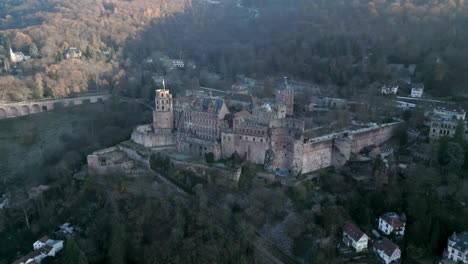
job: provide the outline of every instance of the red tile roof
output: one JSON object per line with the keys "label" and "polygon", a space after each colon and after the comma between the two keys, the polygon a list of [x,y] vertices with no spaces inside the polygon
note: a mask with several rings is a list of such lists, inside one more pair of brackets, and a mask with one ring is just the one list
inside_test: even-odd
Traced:
{"label": "red tile roof", "polygon": [[37,241],[44,243],[48,240],[49,240],[48,236],[44,236],[42,237]]}
{"label": "red tile roof", "polygon": [[346,222],[343,228],[343,231],[350,236],[353,240],[358,241],[366,234],[360,230],[356,225],[350,222]]}
{"label": "red tile roof", "polygon": [[27,254],[27,255],[20,258],[14,262],[13,263],[13,264],[17,264],[24,263],[28,260],[31,259],[33,259],[38,256],[42,254],[41,253],[40,250],[36,250],[34,251],[33,251]]}
{"label": "red tile roof", "polygon": [[395,251],[399,249],[398,246],[388,239],[384,237],[383,239],[379,241],[375,241],[373,244],[373,247],[381,251],[383,251],[384,254],[390,257],[392,256]]}
{"label": "red tile roof", "polygon": [[405,223],[401,221],[400,217],[395,213],[387,213],[383,215],[380,218],[396,229],[399,229],[405,226]]}

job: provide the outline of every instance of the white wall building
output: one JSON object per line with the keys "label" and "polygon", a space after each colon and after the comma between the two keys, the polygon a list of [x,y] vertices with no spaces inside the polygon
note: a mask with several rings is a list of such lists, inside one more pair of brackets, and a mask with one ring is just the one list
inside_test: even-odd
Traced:
{"label": "white wall building", "polygon": [[454,233],[450,238],[449,236],[448,240],[447,255],[449,259],[457,263],[461,263],[468,264],[468,231],[464,231],[463,233],[458,234]]}
{"label": "white wall building", "polygon": [[348,222],[344,225],[343,230],[343,242],[348,246],[352,246],[356,251],[357,252],[361,252],[367,250],[368,247],[369,237],[363,232],[355,225],[352,223]]}
{"label": "white wall building", "polygon": [[376,253],[381,259],[385,264],[396,263],[398,263],[401,257],[401,252],[398,246],[396,245],[388,239],[387,238],[383,238],[382,240],[377,241],[373,243],[373,248]]}
{"label": "white wall building", "polygon": [[394,84],[390,85],[384,85],[381,89],[381,93],[385,95],[392,94],[397,94],[398,92],[399,86],[397,84]]}
{"label": "white wall building", "polygon": [[396,235],[403,236],[405,231],[406,221],[406,220],[401,218],[398,214],[394,213],[387,213],[379,217],[379,228],[384,234],[389,235],[393,233]]}
{"label": "white wall building", "polygon": [[421,98],[423,96],[424,90],[424,84],[420,83],[414,85],[411,90],[411,94],[410,96],[414,98]]}

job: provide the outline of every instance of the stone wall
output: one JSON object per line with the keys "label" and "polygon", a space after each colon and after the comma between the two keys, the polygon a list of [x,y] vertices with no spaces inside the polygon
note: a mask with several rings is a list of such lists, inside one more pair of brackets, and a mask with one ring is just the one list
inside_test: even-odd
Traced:
{"label": "stone wall", "polygon": [[322,141],[316,142],[312,142],[304,143],[302,159],[303,160],[302,165],[302,172],[303,174],[318,170],[324,168],[332,166],[333,150],[333,139],[330,139]]}
{"label": "stone wall", "polygon": [[229,133],[223,132],[221,136],[222,148],[222,157],[226,159],[230,158],[236,151],[241,158],[247,161],[251,162],[255,164],[264,164],[266,152],[269,147],[269,142],[267,136],[255,136],[236,133]]}
{"label": "stone wall", "polygon": [[395,135],[397,131],[398,127],[400,123],[391,123],[389,124],[381,125],[377,127],[373,127],[369,128],[352,131],[350,132],[350,136],[352,136],[352,153],[358,153],[366,147],[373,145],[379,145],[387,141]]}
{"label": "stone wall", "polygon": [[237,184],[240,178],[242,172],[242,168],[234,169],[230,169],[217,167],[203,164],[199,163],[195,163],[183,161],[172,158],[170,158],[171,162],[176,168],[176,169],[193,171],[197,176],[207,180],[211,184],[218,184],[228,186],[238,185]]}
{"label": "stone wall", "polygon": [[176,146],[176,137],[174,133],[169,129],[159,129],[153,130],[151,125],[144,125],[142,126],[138,126],[133,132],[131,136],[132,141],[143,146],[148,148],[168,146]]}
{"label": "stone wall", "polygon": [[97,151],[87,156],[88,172],[91,175],[103,175],[120,172],[127,172],[133,168],[134,168],[135,164],[133,160],[129,159],[125,152],[116,147],[109,148]]}
{"label": "stone wall", "polygon": [[69,107],[86,103],[96,103],[100,101],[104,101],[110,99],[111,95],[103,94],[104,95],[82,96],[84,97],[71,98],[52,100],[32,101],[28,102],[12,103],[0,103],[0,119],[12,118],[22,116],[43,112],[45,112],[53,110],[59,105],[63,107]]}

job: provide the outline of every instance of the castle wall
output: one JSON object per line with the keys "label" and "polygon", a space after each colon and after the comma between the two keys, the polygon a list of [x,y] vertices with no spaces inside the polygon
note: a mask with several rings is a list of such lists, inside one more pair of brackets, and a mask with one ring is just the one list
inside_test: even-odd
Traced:
{"label": "castle wall", "polygon": [[332,166],[333,154],[333,139],[317,142],[312,142],[304,143],[303,147],[302,164],[302,173],[307,173],[324,168]]}
{"label": "castle wall", "polygon": [[366,147],[372,145],[379,145],[387,141],[394,136],[398,128],[399,123],[393,123],[391,124],[387,124],[380,126],[377,128],[370,128],[353,131],[351,133],[353,139],[352,144],[352,153],[358,153]]}
{"label": "castle wall", "polygon": [[251,162],[255,164],[264,164],[266,152],[269,147],[267,136],[256,136],[234,133],[225,133],[223,132],[221,137],[222,147],[222,157],[227,159],[231,157],[233,153],[237,152],[241,158],[247,161]]}
{"label": "castle wall", "polygon": [[131,136],[132,141],[143,146],[148,148],[175,145],[176,143],[176,137],[170,129],[157,129],[153,131],[150,125],[144,125],[136,128],[133,132]]}
{"label": "castle wall", "polygon": [[105,149],[97,151],[92,154],[87,156],[88,172],[91,175],[103,175],[115,173],[120,172],[126,172],[134,168],[135,164],[133,160],[128,159],[126,154],[116,147]]}
{"label": "castle wall", "polygon": [[161,112],[163,111],[153,111],[153,127],[156,129],[172,129],[173,127],[173,112],[171,111]]}

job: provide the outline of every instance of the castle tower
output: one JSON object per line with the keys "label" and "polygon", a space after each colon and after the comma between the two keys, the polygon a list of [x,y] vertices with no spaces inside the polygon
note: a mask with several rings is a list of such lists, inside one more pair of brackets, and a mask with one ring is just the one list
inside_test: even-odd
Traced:
{"label": "castle tower", "polygon": [[279,90],[276,95],[276,102],[277,106],[284,105],[286,106],[286,115],[289,116],[293,116],[294,114],[294,90],[290,89],[286,89],[284,90]]}
{"label": "castle tower", "polygon": [[169,91],[165,89],[160,89],[156,90],[155,103],[155,109],[153,113],[153,127],[155,130],[164,129],[168,129],[173,130],[173,101],[172,96]]}

